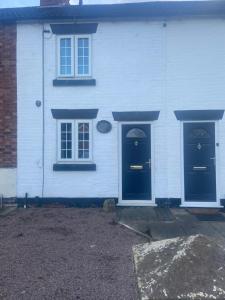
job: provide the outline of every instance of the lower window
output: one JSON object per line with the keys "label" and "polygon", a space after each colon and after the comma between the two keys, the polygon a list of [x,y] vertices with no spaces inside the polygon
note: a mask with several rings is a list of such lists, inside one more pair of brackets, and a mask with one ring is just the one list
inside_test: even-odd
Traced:
{"label": "lower window", "polygon": [[58,120],[58,161],[88,161],[92,160],[92,122],[89,120]]}

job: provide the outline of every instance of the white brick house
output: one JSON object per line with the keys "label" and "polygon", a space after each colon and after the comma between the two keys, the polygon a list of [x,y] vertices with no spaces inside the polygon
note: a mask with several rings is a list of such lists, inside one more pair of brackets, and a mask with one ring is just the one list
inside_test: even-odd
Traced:
{"label": "white brick house", "polygon": [[[220,207],[225,197],[225,121],[223,114],[225,107],[225,21],[222,17],[225,13],[225,5],[221,2],[208,2],[146,3],[111,5],[73,6],[17,9],[10,17],[17,20],[17,59],[18,149],[17,198],[24,198],[26,194],[34,202],[36,197],[43,199],[57,199],[83,202],[94,202],[109,198],[117,198],[120,205],[135,205],[176,204],[195,207]],[[4,14],[0,11],[0,19],[4,19]]]}

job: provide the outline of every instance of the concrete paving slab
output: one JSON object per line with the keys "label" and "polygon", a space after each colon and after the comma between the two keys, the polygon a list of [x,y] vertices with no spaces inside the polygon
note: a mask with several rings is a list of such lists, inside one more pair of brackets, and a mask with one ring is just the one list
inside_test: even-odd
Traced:
{"label": "concrete paving slab", "polygon": [[225,239],[225,222],[211,222],[211,224],[210,224],[219,234],[220,235]]}
{"label": "concrete paving slab", "polygon": [[175,217],[169,208],[167,208],[155,207],[154,210],[156,214],[157,220],[160,221],[174,221],[175,219]]}
{"label": "concrete paving slab", "polygon": [[194,222],[198,221],[196,217],[188,212],[186,209],[177,208],[173,208],[172,210],[171,208],[171,211],[175,218],[176,219],[180,221],[190,222]]}
{"label": "concrete paving slab", "polygon": [[225,222],[214,222],[200,221],[192,214],[188,210],[181,208],[175,208],[171,209],[165,208],[143,207],[131,207],[127,208],[120,208],[117,212],[119,222],[121,222],[130,226],[136,230],[148,235],[154,240],[160,240],[182,236],[188,236],[192,235],[201,234],[212,237],[219,240],[224,239],[225,241]]}
{"label": "concrete paving slab", "polygon": [[121,222],[122,221],[126,221],[139,220],[147,222],[151,221],[155,221],[157,220],[157,216],[153,207],[118,207],[117,210],[117,215]]}
{"label": "concrete paving slab", "polygon": [[150,228],[151,235],[154,241],[155,240],[160,240],[178,237],[181,236],[185,236],[185,232],[184,232],[182,227],[176,222],[152,222],[149,224]]}
{"label": "concrete paving slab", "polygon": [[213,222],[202,222],[198,221],[200,222],[179,222],[180,225],[187,236],[199,234],[201,234],[219,239],[223,237],[222,236],[220,232],[213,227]]}

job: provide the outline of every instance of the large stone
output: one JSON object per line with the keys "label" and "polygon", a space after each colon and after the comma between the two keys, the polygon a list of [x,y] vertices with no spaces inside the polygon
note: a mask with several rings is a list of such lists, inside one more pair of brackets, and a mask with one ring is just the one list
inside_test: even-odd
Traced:
{"label": "large stone", "polygon": [[116,203],[114,199],[106,199],[103,204],[103,210],[106,212],[111,212],[115,211],[116,207]]}
{"label": "large stone", "polygon": [[140,291],[141,299],[213,299],[225,299],[225,289],[224,285],[225,279],[225,270],[224,266],[225,256],[225,252],[224,248],[214,241],[203,235],[194,235],[194,236],[174,238],[136,246],[133,248],[135,264],[135,268],[138,279],[138,286]]}

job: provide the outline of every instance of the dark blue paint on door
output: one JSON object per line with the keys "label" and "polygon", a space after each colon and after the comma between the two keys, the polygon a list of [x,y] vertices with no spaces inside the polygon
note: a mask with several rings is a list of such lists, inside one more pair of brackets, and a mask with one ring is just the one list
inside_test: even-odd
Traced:
{"label": "dark blue paint on door", "polygon": [[185,201],[206,202],[216,202],[216,177],[215,154],[215,123],[209,122],[198,122],[196,123],[184,123],[184,172],[185,194]]}
{"label": "dark blue paint on door", "polygon": [[133,124],[131,125],[122,125],[122,196],[123,200],[151,200],[151,135],[150,124]]}

